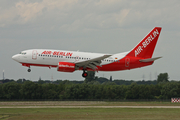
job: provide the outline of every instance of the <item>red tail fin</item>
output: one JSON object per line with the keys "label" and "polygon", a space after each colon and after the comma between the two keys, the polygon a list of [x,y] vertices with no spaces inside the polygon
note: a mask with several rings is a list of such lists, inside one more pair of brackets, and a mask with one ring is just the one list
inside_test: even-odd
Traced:
{"label": "red tail fin", "polygon": [[147,58],[151,58],[153,53],[158,39],[161,31],[161,27],[155,27],[140,43],[132,50],[126,55],[129,56],[136,57]]}

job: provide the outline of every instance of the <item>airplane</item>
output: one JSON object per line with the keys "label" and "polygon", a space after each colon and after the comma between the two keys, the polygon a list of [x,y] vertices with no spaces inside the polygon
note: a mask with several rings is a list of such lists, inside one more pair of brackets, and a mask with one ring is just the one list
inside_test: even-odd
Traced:
{"label": "airplane", "polygon": [[41,49],[32,49],[23,51],[13,56],[12,55],[12,59],[18,62],[23,66],[28,67],[28,72],[31,72],[30,66],[37,66],[42,67],[57,68],[57,71],[62,72],[73,72],[77,70],[82,70],[83,72],[81,76],[86,78],[88,75],[87,71],[115,71],[128,70],[148,66],[153,64],[153,62],[162,57],[158,57],[152,58],[153,53],[158,39],[162,28],[160,27],[155,27],[144,39],[131,50],[127,52],[120,53],[114,54],[110,54],[92,53],[88,52],[70,51],[61,50]]}

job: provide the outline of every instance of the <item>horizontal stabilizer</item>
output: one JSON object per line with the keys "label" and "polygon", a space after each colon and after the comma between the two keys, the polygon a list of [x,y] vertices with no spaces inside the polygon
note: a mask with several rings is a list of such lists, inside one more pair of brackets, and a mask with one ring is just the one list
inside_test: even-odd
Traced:
{"label": "horizontal stabilizer", "polygon": [[141,62],[151,62],[161,58],[163,57],[156,57],[156,58],[144,59],[138,60]]}

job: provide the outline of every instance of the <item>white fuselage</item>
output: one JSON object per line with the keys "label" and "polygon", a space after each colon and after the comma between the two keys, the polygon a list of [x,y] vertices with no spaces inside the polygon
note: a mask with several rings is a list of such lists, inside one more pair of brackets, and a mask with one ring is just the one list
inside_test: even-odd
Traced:
{"label": "white fuselage", "polygon": [[[104,55],[106,54],[96,53],[83,52],[75,51],[69,51],[59,50],[41,49],[30,49],[32,50],[27,50],[23,51],[18,54],[14,55],[12,58],[16,61],[23,64],[28,64],[38,66],[50,66],[54,67],[58,65],[59,62],[66,62],[75,63],[83,61],[85,61],[99,57]],[[103,60],[102,61],[101,65],[109,64],[115,62],[116,62],[124,57],[129,52],[123,52],[125,53],[115,54]]]}

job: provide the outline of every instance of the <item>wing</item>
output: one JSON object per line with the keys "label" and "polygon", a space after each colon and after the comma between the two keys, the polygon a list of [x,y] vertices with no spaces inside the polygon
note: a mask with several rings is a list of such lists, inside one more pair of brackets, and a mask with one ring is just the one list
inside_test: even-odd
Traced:
{"label": "wing", "polygon": [[111,56],[112,55],[106,55],[99,57],[88,60],[75,63],[76,67],[80,68],[78,67],[88,68],[86,67],[93,69],[93,70],[97,68],[96,66],[101,66],[100,63],[101,65],[101,60],[102,60]]}

